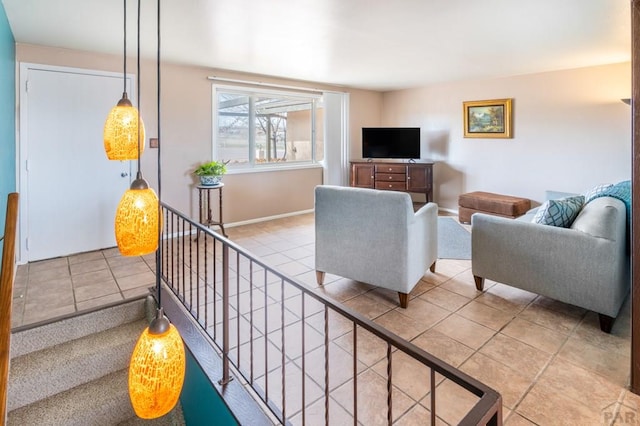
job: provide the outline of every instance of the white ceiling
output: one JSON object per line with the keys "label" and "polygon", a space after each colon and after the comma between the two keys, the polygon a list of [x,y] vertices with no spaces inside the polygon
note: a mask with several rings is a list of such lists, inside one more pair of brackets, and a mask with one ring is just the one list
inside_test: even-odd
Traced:
{"label": "white ceiling", "polygon": [[[162,60],[231,70],[377,90],[387,90],[420,86],[446,81],[490,78],[628,61],[631,53],[630,0],[286,0],[162,0]],[[36,44],[100,52],[122,54],[123,0],[2,0],[16,42]],[[156,1],[142,0],[142,56],[155,56]],[[128,53],[135,53],[136,0],[128,0]]]}

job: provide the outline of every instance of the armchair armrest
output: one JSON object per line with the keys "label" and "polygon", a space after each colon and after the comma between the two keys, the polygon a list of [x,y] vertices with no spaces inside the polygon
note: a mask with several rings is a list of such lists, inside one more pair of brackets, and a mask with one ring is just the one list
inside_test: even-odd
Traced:
{"label": "armchair armrest", "polygon": [[[421,207],[414,215],[414,218],[407,232],[408,249],[408,253],[416,253],[418,258],[425,259],[429,259],[429,268],[435,273],[435,261],[437,258],[437,244],[438,238],[437,234],[438,226],[438,208],[437,204],[430,202]],[[408,265],[412,272],[410,274],[415,274],[424,273],[424,262],[417,262]]]}

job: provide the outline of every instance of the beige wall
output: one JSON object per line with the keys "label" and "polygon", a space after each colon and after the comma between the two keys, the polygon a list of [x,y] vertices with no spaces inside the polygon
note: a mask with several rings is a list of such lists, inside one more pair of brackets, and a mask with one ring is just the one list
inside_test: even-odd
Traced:
{"label": "beige wall", "polygon": [[[434,171],[435,201],[444,209],[457,210],[457,196],[465,191],[482,190],[524,196],[540,203],[546,189],[581,192],[600,182],[615,182],[630,178],[631,158],[631,131],[630,108],[618,99],[630,96],[630,63],[611,65],[490,80],[450,83],[387,93],[313,85],[324,89],[349,92],[350,158],[361,158],[361,127],[382,125],[417,126],[422,128],[423,158],[433,158],[437,163]],[[252,76],[225,71],[163,63],[162,78],[163,200],[194,218],[198,216],[196,183],[190,172],[195,165],[211,157],[211,81],[206,78],[211,75],[302,86],[306,83]],[[224,222],[231,223],[313,209],[313,186],[322,183],[322,168],[229,175],[225,177]],[[514,98],[514,137],[510,139],[467,139],[462,136],[462,101],[497,98]],[[122,71],[122,57],[46,47],[19,44],[16,49],[17,61],[118,72]],[[141,108],[149,137],[156,137],[155,61],[142,61]],[[156,165],[156,150],[147,149],[142,161],[145,176],[155,187]],[[130,58],[127,70],[135,72],[135,60]],[[114,92],[114,104],[122,94]]]}
{"label": "beige wall", "polygon": [[[206,78],[212,75],[220,77],[263,81],[271,83],[303,86],[350,93],[350,120],[351,136],[364,125],[375,125],[379,123],[382,98],[380,93],[334,87],[254,76],[211,69],[163,63],[162,68],[162,117],[162,197],[164,201],[193,218],[198,217],[196,182],[190,171],[199,163],[211,158],[212,123],[211,118],[211,81]],[[313,188],[322,182],[322,168],[284,171],[235,174],[229,173],[224,179],[224,218],[226,223],[239,222],[313,209]],[[18,44],[16,48],[17,62],[24,62],[118,72],[122,72],[122,57],[115,55],[108,55],[31,45]],[[141,112],[145,122],[148,138],[156,137],[156,75],[155,60],[142,61]],[[148,148],[142,158],[142,168],[146,179],[156,187],[156,151]],[[128,72],[135,73],[135,58],[130,58],[128,62]],[[122,94],[114,93],[114,106]]]}
{"label": "beige wall", "polygon": [[[599,183],[631,179],[631,109],[619,100],[631,96],[630,62],[610,65],[489,80],[442,84],[416,89],[390,92],[383,94],[383,109],[381,122],[385,125],[419,126],[422,130],[423,157],[439,161],[434,169],[435,201],[444,209],[457,210],[457,196],[465,192],[479,190],[524,196],[539,202],[544,201],[544,191],[548,189],[572,192],[582,192]],[[514,135],[512,139],[472,139],[463,137],[462,101],[493,99],[513,97]],[[358,145],[359,137],[352,139],[352,145]]]}

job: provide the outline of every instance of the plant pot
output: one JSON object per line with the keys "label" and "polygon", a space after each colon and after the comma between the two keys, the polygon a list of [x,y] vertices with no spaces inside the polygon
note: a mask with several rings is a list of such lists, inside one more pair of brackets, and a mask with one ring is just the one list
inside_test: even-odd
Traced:
{"label": "plant pot", "polygon": [[203,186],[214,186],[220,184],[221,180],[221,176],[206,175],[203,175],[199,176],[200,180],[200,184]]}

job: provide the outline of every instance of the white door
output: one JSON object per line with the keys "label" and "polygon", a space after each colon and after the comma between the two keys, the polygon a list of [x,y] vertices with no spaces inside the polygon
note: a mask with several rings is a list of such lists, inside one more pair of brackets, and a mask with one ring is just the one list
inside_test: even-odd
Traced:
{"label": "white door", "polygon": [[122,95],[123,85],[122,74],[94,72],[87,70],[21,64],[19,176],[21,199],[20,253],[22,262],[45,259],[115,246],[114,219],[118,202],[130,183],[130,162],[111,161],[107,159],[103,146],[103,126],[108,113]]}

